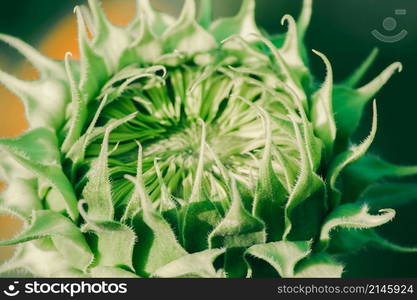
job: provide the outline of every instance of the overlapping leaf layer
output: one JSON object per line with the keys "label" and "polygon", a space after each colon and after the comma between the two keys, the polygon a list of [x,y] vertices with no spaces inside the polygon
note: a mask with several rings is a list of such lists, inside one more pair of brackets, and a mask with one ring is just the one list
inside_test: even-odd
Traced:
{"label": "overlapping leaf layer", "polygon": [[25,223],[23,231],[11,240],[1,241],[0,245],[19,244],[13,259],[0,267],[3,276],[21,272],[35,276],[106,277],[252,277],[263,276],[304,277],[340,277],[343,271],[343,263],[335,259],[335,254],[345,253],[371,242],[400,251],[415,251],[389,243],[371,229],[392,220],[398,192],[415,191],[416,186],[396,184],[380,186],[376,183],[383,178],[417,174],[417,167],[394,166],[366,153],[374,139],[377,127],[376,103],[373,104],[373,121],[370,135],[359,145],[352,144],[351,137],[358,125],[364,108],[401,64],[395,62],[371,82],[361,87],[356,86],[375,57],[375,51],[344,84],[334,84],[331,64],[323,53],[313,51],[323,62],[326,72],[324,83],[315,82],[308,66],[308,53],[303,42],[312,11],[312,0],[305,0],[298,22],[286,14],[281,23],[288,27],[287,34],[271,37],[261,32],[254,21],[255,0],[244,0],[240,12],[233,17],[212,21],[210,0],[204,1],[198,17],[194,0],[187,0],[178,19],[153,10],[148,0],[138,0],[138,15],[128,27],[121,28],[109,23],[97,0],[90,0],[88,7],[77,7],[81,61],[75,62],[69,53],[63,62],[51,61],[17,38],[0,35],[0,39],[16,48],[40,71],[41,79],[25,82],[0,71],[0,82],[22,98],[31,128],[20,137],[0,140],[0,173],[9,186],[1,197],[0,212],[15,215]]}

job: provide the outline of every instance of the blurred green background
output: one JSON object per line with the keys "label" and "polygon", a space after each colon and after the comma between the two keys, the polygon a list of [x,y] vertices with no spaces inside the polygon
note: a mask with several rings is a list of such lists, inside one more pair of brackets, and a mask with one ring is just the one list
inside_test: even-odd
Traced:
{"label": "blurred green background", "polygon": [[[394,76],[377,97],[379,116],[378,134],[372,148],[373,152],[396,164],[417,164],[417,98],[416,93],[417,81],[417,0],[319,0],[314,3],[313,18],[306,41],[309,48],[318,50],[327,55],[333,65],[336,81],[344,80],[375,46],[381,50],[377,61],[363,82],[370,80],[393,61],[401,61],[404,65],[404,71]],[[68,0],[2,0],[0,6],[0,32],[17,36],[33,44],[37,45],[45,33],[65,16],[72,13],[72,8],[84,1]],[[403,277],[417,277],[417,255],[392,253],[370,247],[347,259],[349,263],[346,272],[346,276]],[[257,23],[271,33],[282,32],[286,29],[280,25],[280,18],[287,13],[297,17],[302,0],[257,0]],[[417,245],[417,204],[399,209],[395,220],[380,231],[391,240],[404,245]],[[216,16],[228,16],[237,12],[242,0],[214,0],[214,12]],[[379,41],[370,34],[374,28],[387,35],[395,34],[404,29],[408,31],[407,37],[396,43],[389,44]],[[0,45],[0,57],[5,65],[13,68],[18,64],[20,57],[4,45]],[[158,6],[169,6],[174,13],[179,13],[183,0],[154,0]],[[311,66],[319,81],[324,77],[324,68],[321,60],[311,55]],[[370,113],[369,108],[364,117],[362,125],[357,134],[358,141],[367,135],[370,127]],[[387,17],[394,17],[399,24],[395,31],[387,32],[383,27],[383,20]],[[408,13],[402,17],[394,14],[394,9],[405,9]]]}

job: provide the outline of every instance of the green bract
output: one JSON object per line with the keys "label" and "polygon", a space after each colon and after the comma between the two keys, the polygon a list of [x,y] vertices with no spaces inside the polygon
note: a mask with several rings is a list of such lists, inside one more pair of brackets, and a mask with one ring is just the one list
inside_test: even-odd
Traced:
{"label": "green bract", "polygon": [[[401,63],[394,63],[371,82],[361,87],[356,87],[375,57],[375,51],[350,78],[341,84],[334,85],[330,61],[318,51],[313,52],[323,60],[326,71],[324,83],[316,83],[308,67],[308,53],[303,43],[312,10],[312,0],[306,0],[298,21],[287,15],[281,21],[289,29],[285,35],[268,37],[257,28],[254,19],[254,0],[245,0],[239,13],[234,17],[211,21],[210,1],[203,1],[201,14],[197,18],[194,0],[187,0],[178,20],[152,9],[148,0],[138,0],[138,17],[126,28],[117,27],[108,22],[97,0],[89,0],[89,7],[76,8],[79,30],[80,62],[71,61],[69,53],[64,62],[52,61],[17,39],[0,34],[0,39],[19,50],[42,74],[38,81],[25,82],[0,71],[0,81],[24,101],[31,130],[16,138],[0,140],[2,177],[8,182],[8,189],[2,194],[0,211],[21,218],[25,224],[24,230],[16,237],[0,245],[19,244],[13,259],[0,267],[4,277],[18,271],[35,276],[108,277],[230,277],[271,276],[294,277],[337,277],[342,275],[344,265],[334,257],[353,251],[370,242],[396,250],[415,251],[389,243],[372,230],[393,219],[399,191],[406,196],[416,190],[416,186],[403,184],[377,185],[382,178],[417,174],[417,167],[395,166],[366,153],[375,135],[377,126],[376,107],[374,102],[371,134],[360,144],[352,144],[351,137],[358,125],[364,108],[394,72],[401,70]],[[94,33],[94,38],[89,41],[87,31]]]}

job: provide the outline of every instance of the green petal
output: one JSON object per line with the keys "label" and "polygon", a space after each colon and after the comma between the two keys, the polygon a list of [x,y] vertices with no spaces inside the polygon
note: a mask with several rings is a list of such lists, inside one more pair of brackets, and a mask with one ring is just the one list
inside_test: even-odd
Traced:
{"label": "green petal", "polygon": [[86,225],[83,226],[83,231],[92,231],[97,237],[97,244],[94,250],[96,254],[96,258],[94,262],[95,266],[104,267],[127,267],[131,270],[133,270],[132,258],[136,240],[136,236],[133,230],[127,226],[118,222],[96,222],[88,220]]}
{"label": "green petal", "polygon": [[[296,182],[291,191],[285,206],[285,224],[284,239],[287,239],[293,227],[293,221],[295,216],[293,214],[296,208],[305,202],[308,197],[309,199],[307,200],[320,200],[314,206],[318,206],[319,210],[325,207],[324,199],[316,199],[313,197],[309,198],[312,195],[319,190],[324,188],[324,183],[312,170],[312,163],[309,161],[308,152],[305,141],[303,140],[299,127],[293,119],[293,123],[299,154],[300,152],[300,168],[299,175]],[[317,212],[317,207],[313,210]],[[315,217],[320,217],[320,214]],[[314,209],[311,206],[310,209]]]}
{"label": "green petal", "polygon": [[167,264],[187,254],[187,253],[179,244],[172,230],[167,222],[156,212],[145,212],[145,210],[134,217],[132,224],[138,234],[139,239],[135,246],[134,261],[134,265],[137,272],[141,275],[146,277],[153,273],[158,269]]}
{"label": "green petal", "polygon": [[217,44],[213,37],[199,25],[195,22],[196,9],[194,0],[186,0],[181,15],[176,23],[167,29],[164,33],[162,39],[167,52],[178,51],[187,55],[187,57],[191,57],[199,53],[205,53],[217,47]]}
{"label": "green petal", "polygon": [[357,89],[357,92],[361,95],[364,100],[365,98],[368,102],[388,81],[395,72],[401,72],[403,68],[402,64],[398,62],[396,62],[387,67],[382,73],[370,82],[367,84]]}
{"label": "green petal", "polygon": [[65,72],[62,63],[53,60],[49,58],[44,56],[34,48],[21,40],[15,37],[10,36],[5,34],[0,34],[0,40],[6,43],[20,52],[40,73],[41,77],[44,78],[53,79],[52,76],[55,78],[65,79]]}
{"label": "green petal", "polygon": [[228,64],[239,63],[243,65],[249,65],[254,68],[249,71],[254,71],[258,67],[264,66],[270,64],[270,60],[267,55],[259,51],[257,47],[251,44],[240,36],[235,35],[228,38],[222,41],[222,51],[224,51],[226,57],[225,60]]}
{"label": "green petal", "polygon": [[54,61],[44,56],[31,46],[16,38],[4,34],[0,34],[0,39],[16,49],[40,72],[40,80],[26,81],[18,79],[4,72],[0,71],[0,82],[8,89],[17,95],[23,102],[25,106],[26,116],[32,128],[41,127],[46,127],[57,130],[61,127],[65,117],[65,106],[69,100],[68,89],[66,82],[66,77],[65,70],[62,63]]}
{"label": "green petal", "polygon": [[26,116],[29,122],[31,128],[44,127],[56,130],[61,127],[65,116],[65,106],[69,98],[67,86],[58,80],[50,79],[43,79],[32,81],[24,81],[16,78],[0,70],[0,82],[8,89],[14,93],[23,101],[25,108]]}
{"label": "green petal", "polygon": [[181,217],[181,223],[182,243],[188,252],[193,252],[202,251],[208,248],[209,245],[208,236],[221,221],[222,220],[221,207],[218,202],[213,203],[213,202],[207,200],[198,202],[186,204],[186,206],[182,208]]}
{"label": "green petal", "polygon": [[136,0],[137,4],[137,14],[136,21],[133,22],[135,28],[135,23],[139,23],[139,24],[143,21],[142,16],[146,16],[148,18],[151,31],[157,36],[161,36],[167,28],[171,26],[175,23],[175,19],[168,15],[158,11],[153,10],[149,0]]}
{"label": "green petal", "polygon": [[332,94],[333,84],[333,73],[331,65],[328,59],[322,53],[313,50],[315,54],[321,57],[325,64],[327,73],[326,78],[322,86],[312,97],[312,104],[311,117],[314,128],[317,135],[324,143],[326,149],[326,153],[328,157],[331,155],[333,146],[336,136],[336,124],[334,119]]}
{"label": "green petal", "polygon": [[193,183],[191,194],[189,198],[189,202],[191,203],[199,201],[203,201],[204,197],[202,185],[204,168],[204,164],[205,160],[204,160],[206,140],[206,128],[205,124],[201,119],[200,121],[202,129],[199,153],[199,157],[198,159],[195,177]]}
{"label": "green petal", "polygon": [[[78,41],[81,55],[80,62],[80,75],[79,90],[81,101],[88,103],[97,95],[100,89],[107,79],[109,74],[107,68],[104,58],[99,55],[91,44],[87,35],[87,31],[83,17],[79,7],[75,7],[75,11],[77,16],[78,30]],[[96,76],[91,76],[92,73]]]}
{"label": "green petal", "polygon": [[288,27],[288,31],[286,34],[283,46],[279,50],[284,60],[292,70],[295,73],[300,77],[308,76],[308,70],[303,60],[303,51],[302,47],[303,43],[302,37],[302,33],[298,33],[298,28],[296,23],[293,17],[289,15],[285,15],[281,20],[281,24],[287,23]]}
{"label": "green petal", "polygon": [[229,211],[221,222],[209,235],[209,248],[219,248],[224,247],[228,248],[237,247],[247,247],[256,244],[266,243],[266,236],[265,227],[263,222],[249,214],[245,209],[237,189],[236,182],[232,180],[232,203]]}
{"label": "green petal", "polygon": [[0,180],[4,181],[5,182],[10,182],[16,178],[32,179],[36,179],[33,175],[33,173],[29,171],[19,163],[10,156],[9,156],[4,152],[0,152],[2,156],[2,158],[0,161]]}
{"label": "green petal", "polygon": [[107,128],[104,137],[102,146],[99,157],[93,161],[91,168],[87,176],[89,180],[83,191],[83,196],[88,204],[88,217],[93,220],[104,221],[112,221],[114,216],[114,210],[112,196],[112,189],[109,176],[108,162],[108,158],[110,154],[108,147],[109,145],[109,136],[112,130],[129,121],[135,117],[137,113],[134,113],[120,120],[112,122]]}
{"label": "green petal", "polygon": [[262,35],[256,25],[255,18],[255,0],[244,0],[242,4],[241,8],[239,12],[236,16],[217,20],[210,26],[210,30],[218,42],[220,42],[229,37],[234,35],[238,35],[247,40],[251,41],[256,40],[256,35]]}
{"label": "green petal", "polygon": [[325,186],[322,180],[316,177],[316,179],[312,180],[311,187],[306,187],[308,194],[312,192],[307,190],[318,186],[318,189],[310,195],[309,194],[305,195],[304,200],[298,205],[294,207],[290,215],[291,229],[287,235],[286,238],[291,241],[304,240],[308,240],[316,237],[320,232],[324,216],[325,217],[327,209],[326,203],[327,197]]}
{"label": "green petal", "polygon": [[[107,127],[111,125],[111,121],[106,127],[95,127],[98,119],[101,114],[104,107],[107,103],[107,97],[103,98],[100,103],[100,104],[90,124],[84,134],[80,137],[73,143],[72,138],[76,138],[79,134],[79,133],[70,138],[71,132],[67,135],[67,138],[64,142],[62,151],[66,152],[66,158],[72,159],[73,165],[71,171],[72,180],[75,176],[76,170],[80,163],[84,161],[87,147],[96,139],[100,136],[105,134]],[[65,149],[67,145],[71,148]],[[66,144],[68,140],[68,144]]]}
{"label": "green petal", "polygon": [[[306,47],[304,42],[303,42],[311,20],[312,12],[313,0],[303,0],[303,4],[301,12],[298,18],[296,23],[297,27],[296,29],[299,52],[297,52],[299,56],[301,56],[302,61],[305,67],[307,66],[309,61]],[[284,44],[287,38],[285,34],[279,34],[268,38],[277,48],[281,48]],[[295,39],[294,35],[292,38]],[[309,70],[304,70],[307,71]]]}
{"label": "green petal", "polygon": [[83,97],[78,87],[73,70],[70,64],[69,58],[71,55],[71,53],[66,53],[65,58],[65,67],[70,88],[71,92],[71,107],[72,113],[68,123],[66,124],[68,131],[65,138],[62,147],[63,152],[68,152],[70,147],[75,144],[77,140],[80,136],[86,121],[88,112],[87,109],[87,101]]}
{"label": "green petal", "polygon": [[272,140],[271,121],[268,113],[255,104],[253,107],[258,109],[264,123],[265,137],[265,146],[260,166],[258,179],[255,194],[252,214],[263,221],[266,226],[268,241],[280,240],[284,231],[284,208],[287,197],[287,192],[275,173],[272,166],[272,158],[271,154]]}

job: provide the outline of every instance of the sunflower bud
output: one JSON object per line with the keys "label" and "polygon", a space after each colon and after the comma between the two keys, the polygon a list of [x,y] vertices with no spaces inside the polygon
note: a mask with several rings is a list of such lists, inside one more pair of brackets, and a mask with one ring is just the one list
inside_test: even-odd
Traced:
{"label": "sunflower bud", "polygon": [[[384,188],[374,183],[388,176],[405,176],[417,173],[417,167],[394,166],[366,153],[375,137],[377,126],[376,103],[373,104],[373,121],[369,136],[359,145],[351,144],[351,137],[360,121],[364,108],[394,72],[401,69],[401,63],[394,63],[369,84],[356,88],[375,53],[343,84],[334,84],[331,64],[324,54],[314,50],[314,55],[321,59],[326,70],[324,82],[317,83],[310,72],[306,47],[303,42],[312,10],[312,0],[305,0],[298,22],[288,14],[281,20],[288,33],[278,36],[267,36],[258,29],[254,18],[255,0],[244,0],[237,16],[212,21],[210,1],[204,1],[199,17],[193,0],[187,0],[178,19],[153,10],[148,0],[138,0],[137,16],[128,27],[122,28],[109,23],[97,0],[90,0],[88,7],[76,8],[81,61],[73,61],[69,53],[62,62],[51,61],[17,38],[0,35],[0,39],[16,48],[38,69],[42,76],[38,81],[24,82],[0,71],[0,82],[19,96],[25,104],[30,130],[17,138],[0,140],[0,170],[9,187],[1,197],[0,211],[21,218],[25,225],[23,231],[11,240],[1,241],[0,245],[19,244],[15,257],[0,268],[3,275],[22,269],[35,276],[106,277],[256,277],[273,270],[271,276],[292,277],[340,277],[345,265],[334,257],[371,242],[399,251],[415,251],[392,244],[376,234],[372,229],[394,219],[395,213],[389,202],[374,196]],[[390,192],[394,199],[397,190],[393,188]]]}

